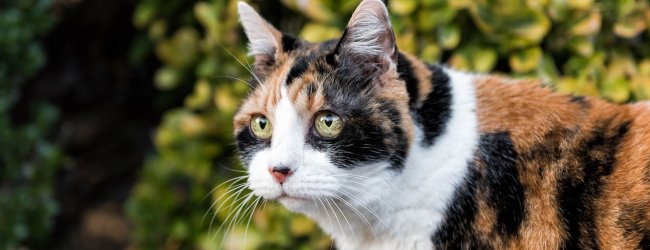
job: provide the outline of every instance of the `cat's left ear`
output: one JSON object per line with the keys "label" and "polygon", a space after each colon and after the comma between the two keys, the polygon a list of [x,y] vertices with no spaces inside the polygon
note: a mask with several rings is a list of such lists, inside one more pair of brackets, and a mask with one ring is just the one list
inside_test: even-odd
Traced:
{"label": "cat's left ear", "polygon": [[364,0],[359,5],[354,12],[334,52],[337,60],[345,64],[355,65],[359,65],[363,66],[365,71],[379,71],[383,72],[395,69],[397,64],[397,50],[394,33],[391,26],[390,19],[385,4],[379,0]]}
{"label": "cat's left ear", "polygon": [[238,12],[246,35],[249,41],[249,55],[255,55],[255,67],[256,73],[263,75],[265,72],[267,67],[275,62],[277,56],[281,53],[280,47],[282,39],[282,33],[275,28],[257,13],[251,6],[239,0],[238,5]]}

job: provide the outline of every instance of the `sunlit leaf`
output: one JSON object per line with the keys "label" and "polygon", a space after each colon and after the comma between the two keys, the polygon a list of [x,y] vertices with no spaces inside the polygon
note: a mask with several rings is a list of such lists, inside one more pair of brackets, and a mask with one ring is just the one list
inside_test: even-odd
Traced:
{"label": "sunlit leaf", "polygon": [[388,1],[390,11],[396,14],[401,15],[407,15],[411,13],[416,9],[417,5],[417,1],[409,0],[390,0],[392,1]]}
{"label": "sunlit leaf", "polygon": [[614,33],[621,37],[628,38],[632,38],[636,36],[643,31],[647,29],[648,23],[643,18],[639,17],[637,18],[633,18],[621,20],[615,23],[614,28]]}
{"label": "sunlit leaf", "polygon": [[631,80],[630,84],[634,95],[637,100],[650,100],[650,75],[641,75],[637,76],[634,76]]}
{"label": "sunlit leaf", "polygon": [[168,67],[164,67],[157,70],[154,77],[154,82],[157,88],[164,90],[168,90],[173,88],[177,86],[180,82],[180,74],[181,74],[178,70]]}
{"label": "sunlit leaf", "polygon": [[509,64],[512,69],[517,72],[527,72],[532,70],[539,66],[541,62],[542,54],[542,50],[538,47],[530,47],[532,48],[525,49],[517,52],[513,54],[509,57]]}
{"label": "sunlit leaf", "polygon": [[341,35],[341,31],[338,28],[331,26],[318,23],[309,23],[305,25],[300,33],[301,37],[309,41],[318,42],[327,40],[337,38]]}
{"label": "sunlit leaf", "polygon": [[600,89],[600,93],[606,98],[614,102],[622,103],[630,98],[630,87],[625,79],[626,78],[619,78],[603,82],[603,83]]}
{"label": "sunlit leaf", "polygon": [[602,18],[600,11],[594,8],[588,15],[583,18],[578,22],[572,26],[570,32],[574,35],[579,36],[583,36],[593,34],[599,31],[601,26]]}
{"label": "sunlit leaf", "polygon": [[411,54],[415,54],[417,49],[417,46],[415,36],[415,32],[411,30],[409,30],[404,32],[397,37],[397,45],[400,50]]}
{"label": "sunlit leaf", "polygon": [[450,25],[446,25],[439,28],[438,33],[439,45],[445,49],[452,49],[456,47],[459,43],[461,38],[460,29],[457,25],[451,24]]}
{"label": "sunlit leaf", "polygon": [[436,62],[439,58],[441,51],[439,47],[434,44],[430,44],[425,46],[422,50],[420,54],[420,58],[428,62]]}
{"label": "sunlit leaf", "polygon": [[598,96],[598,90],[594,83],[589,81],[584,80],[570,77],[562,77],[555,85],[558,91],[562,93],[573,94],[577,95]]}
{"label": "sunlit leaf", "polygon": [[206,29],[210,35],[215,37],[219,35],[219,17],[220,13],[213,8],[209,3],[205,2],[199,2],[194,5],[194,12],[197,19]]}
{"label": "sunlit leaf", "polygon": [[291,232],[294,237],[300,237],[305,236],[313,232],[316,226],[313,221],[303,216],[296,216],[291,220],[290,229]]}
{"label": "sunlit leaf", "polygon": [[185,98],[185,106],[190,108],[195,109],[206,106],[209,103],[211,95],[211,88],[209,82],[204,79],[200,79],[195,85],[194,92],[190,95]]}
{"label": "sunlit leaf", "polygon": [[543,11],[535,10],[530,10],[530,12],[525,14],[522,18],[511,24],[514,29],[514,32],[521,37],[531,41],[538,41],[542,39],[546,34],[550,28],[550,21],[546,16]]}
{"label": "sunlit leaf", "polygon": [[594,52],[594,43],[593,38],[587,37],[575,37],[577,38],[572,38],[569,43],[569,46],[571,50],[582,56],[587,57],[591,56]]}
{"label": "sunlit leaf", "polygon": [[490,48],[484,47],[486,48],[478,48],[472,53],[473,69],[478,72],[488,72],[493,69],[498,59],[498,55],[496,51]]}
{"label": "sunlit leaf", "polygon": [[575,9],[584,10],[588,9],[593,6],[593,0],[569,0],[571,1],[566,1],[570,7]]}
{"label": "sunlit leaf", "polygon": [[296,10],[300,11],[307,16],[316,21],[323,22],[331,21],[335,16],[329,9],[324,7],[322,1],[312,1],[290,0],[281,0],[285,5]]}

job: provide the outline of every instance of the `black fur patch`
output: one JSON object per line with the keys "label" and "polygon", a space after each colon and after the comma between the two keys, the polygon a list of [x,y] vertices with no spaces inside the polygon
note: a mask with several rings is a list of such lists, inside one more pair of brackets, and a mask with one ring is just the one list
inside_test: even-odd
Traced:
{"label": "black fur patch", "polygon": [[573,96],[573,94],[570,98],[571,102],[582,104],[585,103],[586,99],[584,96]]}
{"label": "black fur patch", "polygon": [[294,36],[287,34],[282,34],[281,43],[282,41],[282,48],[284,52],[288,53],[298,48],[299,46],[299,41]]}
{"label": "black fur patch", "polygon": [[392,145],[389,145],[389,150],[392,152],[390,157],[391,167],[392,169],[401,170],[403,169],[407,154],[408,141],[404,132],[401,127],[401,115],[394,105],[388,102],[381,102],[380,109],[384,117],[388,118],[393,126],[392,133],[385,133]]}
{"label": "black fur patch", "polygon": [[519,175],[517,167],[517,157],[512,140],[507,132],[500,132],[502,133],[487,134],[481,137],[481,142],[478,152],[486,172],[485,179],[481,181],[486,183],[486,193],[489,203],[497,212],[497,226],[500,233],[510,236],[515,236],[518,232],[525,215],[525,198],[524,189],[519,179]]}
{"label": "black fur patch", "polygon": [[559,193],[558,202],[561,216],[568,232],[568,237],[563,244],[562,249],[598,249],[598,244],[595,239],[597,235],[594,214],[594,202],[600,195],[604,180],[611,174],[615,165],[615,158],[619,145],[626,134],[629,126],[629,122],[625,122],[619,125],[615,125],[610,121],[602,121],[600,126],[595,129],[588,138],[582,138],[578,145],[574,148],[573,156],[577,158],[567,167],[578,169],[583,176],[567,174],[559,181]]}
{"label": "black fur patch", "polygon": [[[351,168],[363,163],[368,163],[380,161],[391,161],[391,168],[401,169],[406,155],[407,143],[406,135],[400,127],[400,114],[395,104],[385,100],[378,100],[373,94],[374,79],[363,74],[356,67],[342,67],[334,70],[323,79],[322,90],[328,105],[324,108],[340,115],[343,119],[345,124],[340,134],[335,138],[320,138],[313,128],[306,139],[307,144],[318,150],[327,152],[336,166],[343,168]],[[377,122],[389,122],[391,129],[387,129]]]}
{"label": "black fur patch", "polygon": [[311,61],[307,58],[303,57],[297,59],[287,75],[286,82],[285,81],[286,86],[290,86],[296,78],[300,77],[307,69],[308,68]]}
{"label": "black fur patch", "polygon": [[496,231],[494,237],[516,237],[526,213],[524,189],[519,180],[517,166],[517,157],[512,140],[507,132],[501,132],[482,135],[476,154],[478,159],[469,165],[470,171],[464,183],[457,190],[450,206],[446,212],[446,218],[439,229],[433,234],[432,239],[436,247],[444,249],[483,249],[490,248],[480,237],[473,227],[478,211],[476,196],[479,192],[487,197],[488,203],[497,211]]}
{"label": "black fur patch", "polygon": [[413,69],[410,62],[408,60],[402,53],[398,53],[398,62],[397,69],[400,79],[404,80],[409,97],[409,106],[412,110],[414,108],[418,98],[419,92],[418,81],[413,72]]}
{"label": "black fur patch", "polygon": [[637,248],[644,250],[650,250],[650,232],[647,232],[639,243],[639,247]]}
{"label": "black fur patch", "polygon": [[591,106],[587,100],[586,97],[582,96],[577,96],[571,95],[570,97],[570,101],[573,103],[580,105],[581,109],[590,109],[591,107]]}
{"label": "black fur patch", "polygon": [[426,99],[416,111],[414,116],[416,121],[421,124],[424,135],[422,142],[423,146],[427,147],[432,145],[435,139],[443,133],[447,123],[451,116],[452,95],[449,76],[447,76],[441,68],[437,66],[429,65],[429,69],[432,71],[431,82],[433,89],[428,95]]}
{"label": "black fur patch", "polygon": [[235,137],[236,141],[236,145],[242,160],[245,166],[249,166],[251,160],[254,154],[266,148],[270,147],[270,140],[263,140],[259,139],[253,135],[251,131],[249,125],[247,127],[241,130]]}
{"label": "black fur patch", "polygon": [[478,205],[475,196],[477,191],[477,187],[480,177],[480,173],[473,164],[471,164],[469,173],[462,184],[455,192],[453,200],[445,213],[446,216],[444,221],[436,232],[432,236],[432,241],[436,249],[489,249],[479,240],[477,232],[472,227],[478,212]]}

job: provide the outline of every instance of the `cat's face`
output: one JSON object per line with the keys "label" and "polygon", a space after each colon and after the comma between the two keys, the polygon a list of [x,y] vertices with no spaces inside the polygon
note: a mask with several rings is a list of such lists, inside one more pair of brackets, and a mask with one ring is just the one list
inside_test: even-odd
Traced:
{"label": "cat's face", "polygon": [[408,95],[402,81],[398,80],[396,70],[397,51],[385,8],[380,1],[364,1],[354,14],[342,39],[316,44],[281,34],[254,12],[251,7],[242,2],[239,6],[240,17],[250,41],[250,52],[256,56],[255,75],[251,81],[254,88],[244,101],[234,119],[236,140],[239,153],[249,173],[248,184],[254,193],[267,199],[278,200],[291,210],[308,212],[325,205],[328,200],[344,200],[351,204],[368,202],[381,196],[381,191],[402,168],[413,137],[412,122],[408,112]]}

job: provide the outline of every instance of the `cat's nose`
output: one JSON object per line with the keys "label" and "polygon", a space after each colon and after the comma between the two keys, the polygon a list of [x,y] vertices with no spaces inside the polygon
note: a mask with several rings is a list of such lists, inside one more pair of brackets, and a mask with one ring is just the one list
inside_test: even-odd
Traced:
{"label": "cat's nose", "polygon": [[277,182],[281,184],[285,182],[286,178],[291,174],[291,170],[289,167],[285,166],[277,166],[273,167],[269,167],[268,169],[270,173]]}

